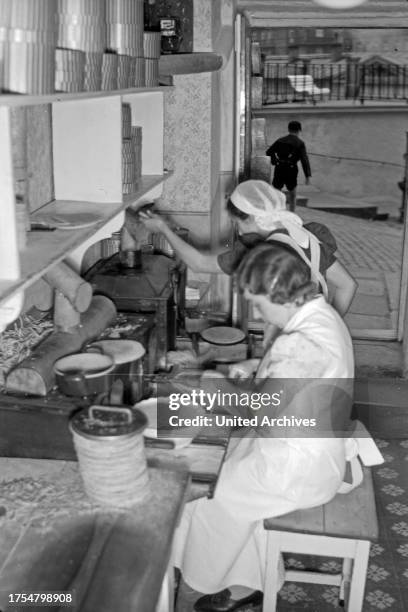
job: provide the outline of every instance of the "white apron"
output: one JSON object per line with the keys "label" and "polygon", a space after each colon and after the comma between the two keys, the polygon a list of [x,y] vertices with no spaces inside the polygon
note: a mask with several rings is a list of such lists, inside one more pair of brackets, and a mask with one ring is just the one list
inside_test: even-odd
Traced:
{"label": "white apron", "polygon": [[[342,483],[345,467],[345,444],[343,438],[257,438],[249,435],[232,444],[220,475],[214,498],[197,500],[187,504],[175,536],[174,553],[175,564],[182,572],[185,582],[200,593],[213,593],[233,585],[240,585],[259,590],[263,589],[266,547],[263,519],[284,514],[302,508],[317,506],[332,499]],[[353,378],[354,368],[352,345],[348,331],[342,320],[322,296],[304,305],[292,318],[260,364],[257,376],[263,378]]]}

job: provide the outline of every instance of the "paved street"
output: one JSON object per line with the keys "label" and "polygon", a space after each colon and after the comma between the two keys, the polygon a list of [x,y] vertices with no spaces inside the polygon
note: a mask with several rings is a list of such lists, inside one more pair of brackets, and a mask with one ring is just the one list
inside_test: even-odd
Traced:
{"label": "paved street", "polygon": [[318,221],[328,226],[336,238],[338,245],[338,258],[356,279],[359,283],[359,287],[348,314],[345,319],[351,331],[356,349],[356,362],[371,371],[376,369],[381,365],[393,372],[398,370],[400,358],[400,344],[381,343],[373,350],[373,345],[363,341],[369,339],[395,340],[397,336],[397,324],[401,271],[403,226],[398,223],[398,207],[392,206],[390,217],[387,221],[372,221],[310,208],[313,204],[313,199],[328,202],[336,198],[327,194],[308,192],[308,207],[298,206],[297,213],[306,221]]}

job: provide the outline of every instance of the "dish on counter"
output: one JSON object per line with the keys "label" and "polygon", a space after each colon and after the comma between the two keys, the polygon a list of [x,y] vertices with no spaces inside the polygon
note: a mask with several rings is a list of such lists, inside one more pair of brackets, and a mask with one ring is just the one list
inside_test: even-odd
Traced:
{"label": "dish on counter", "polygon": [[177,427],[178,437],[172,437],[170,432],[175,431],[175,428],[166,430],[166,435],[169,431],[169,436],[158,435],[157,426],[157,419],[158,405],[161,399],[165,402],[166,398],[154,398],[156,397],[143,400],[135,404],[133,407],[142,412],[148,418],[148,424],[143,433],[146,438],[155,439],[162,441],[169,441],[173,443],[175,449],[180,449],[189,445],[198,433],[200,428],[194,427]]}
{"label": "dish on counter", "polygon": [[61,213],[46,213],[35,215],[33,222],[46,224],[50,227],[57,229],[67,230],[80,229],[92,226],[102,220],[101,216],[94,213],[78,212],[72,213],[65,212]]}
{"label": "dish on counter", "polygon": [[204,340],[213,344],[223,345],[236,344],[243,341],[245,338],[245,333],[241,329],[227,326],[214,326],[201,331],[201,336]]}

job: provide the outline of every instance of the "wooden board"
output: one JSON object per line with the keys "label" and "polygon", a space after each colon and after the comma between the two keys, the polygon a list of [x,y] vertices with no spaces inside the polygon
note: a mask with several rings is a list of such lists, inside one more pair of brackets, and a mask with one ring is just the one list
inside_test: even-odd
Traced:
{"label": "wooden board", "polygon": [[[154,612],[159,595],[161,584],[169,561],[173,535],[183,507],[189,480],[187,472],[149,469],[151,492],[148,498],[133,510],[126,512],[101,509],[91,504],[78,489],[81,483],[77,467],[59,462],[44,462],[47,466],[38,474],[38,465],[14,460],[0,460],[0,468],[3,475],[3,493],[2,502],[6,510],[0,535],[0,547],[3,564],[0,580],[0,609],[6,609],[8,592],[58,590],[77,592],[75,610],[83,612],[142,612]],[[13,519],[14,501],[13,494],[17,491],[28,503],[20,505],[18,521]],[[75,503],[81,503],[77,512],[70,499],[70,491],[76,491]],[[14,477],[11,482],[4,481],[4,474],[13,472]],[[57,481],[54,463],[59,463],[60,467]],[[30,606],[30,610],[43,611],[44,607]],[[23,611],[28,608],[17,606],[12,610]],[[39,495],[32,494],[37,488]]]}

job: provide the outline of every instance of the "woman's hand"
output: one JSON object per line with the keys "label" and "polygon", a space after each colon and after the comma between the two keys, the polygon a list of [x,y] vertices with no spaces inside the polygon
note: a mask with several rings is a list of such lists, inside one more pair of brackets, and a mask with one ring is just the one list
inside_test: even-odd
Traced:
{"label": "woman's hand", "polygon": [[145,228],[151,232],[163,232],[166,227],[167,227],[165,222],[162,217],[149,211],[144,211],[139,213],[139,217]]}
{"label": "woman's hand", "polygon": [[236,379],[244,379],[249,378],[253,375],[257,368],[259,364],[260,359],[250,359],[231,365],[229,369],[229,378]]}

